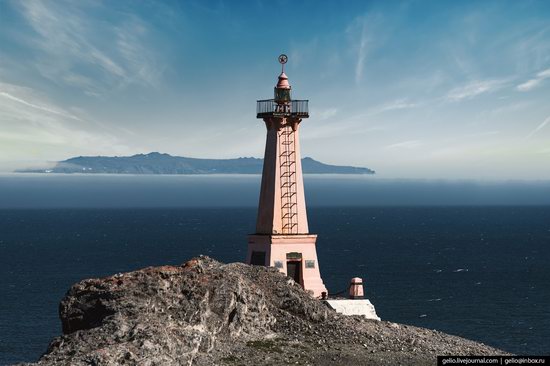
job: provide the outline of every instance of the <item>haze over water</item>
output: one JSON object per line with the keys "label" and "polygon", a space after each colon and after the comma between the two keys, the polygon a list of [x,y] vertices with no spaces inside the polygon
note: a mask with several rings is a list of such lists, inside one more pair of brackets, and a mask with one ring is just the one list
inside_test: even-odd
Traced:
{"label": "haze over water", "polygon": [[[70,207],[74,208],[93,207],[103,208],[112,207],[257,207],[261,176],[257,175],[197,175],[193,176],[179,175],[169,176],[147,175],[113,175],[5,174],[0,176],[0,208],[51,208]],[[511,180],[507,181],[487,180],[442,180],[384,179],[366,175],[305,175],[306,200],[309,206],[362,206],[487,205],[550,205],[550,180],[533,181]]]}

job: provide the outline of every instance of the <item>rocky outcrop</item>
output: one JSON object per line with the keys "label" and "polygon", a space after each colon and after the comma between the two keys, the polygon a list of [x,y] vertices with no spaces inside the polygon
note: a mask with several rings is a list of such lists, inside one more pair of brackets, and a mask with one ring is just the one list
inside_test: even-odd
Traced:
{"label": "rocky outcrop", "polygon": [[198,257],[180,266],[153,267],[100,279],[88,279],[73,285],[60,304],[60,316],[64,334],[54,339],[36,365],[272,365],[276,364],[335,365],[367,364],[372,365],[422,365],[435,364],[436,355],[498,354],[502,352],[481,344],[435,331],[387,322],[372,321],[356,316],[343,316],[331,310],[318,300],[312,298],[297,284],[274,269],[237,263],[223,264],[207,257]]}

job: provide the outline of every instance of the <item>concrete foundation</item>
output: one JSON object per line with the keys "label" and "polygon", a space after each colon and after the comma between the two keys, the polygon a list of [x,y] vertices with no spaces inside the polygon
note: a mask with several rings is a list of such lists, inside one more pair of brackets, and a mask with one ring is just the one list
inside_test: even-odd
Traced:
{"label": "concrete foundation", "polygon": [[369,319],[380,321],[381,320],[376,313],[374,306],[368,299],[364,299],[360,300],[356,299],[334,299],[330,300],[323,300],[327,305],[339,313],[346,315],[360,315],[364,316]]}

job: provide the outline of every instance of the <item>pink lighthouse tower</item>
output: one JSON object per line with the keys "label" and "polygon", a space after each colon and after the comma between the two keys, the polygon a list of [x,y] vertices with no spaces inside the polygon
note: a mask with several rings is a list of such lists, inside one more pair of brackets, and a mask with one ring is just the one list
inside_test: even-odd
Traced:
{"label": "pink lighthouse tower", "polygon": [[274,92],[274,99],[257,101],[257,117],[264,120],[267,130],[267,135],[256,229],[256,233],[248,237],[248,246],[247,263],[255,265],[273,266],[292,278],[314,297],[321,297],[327,290],[321,278],[316,250],[317,235],[309,233],[303,182],[299,138],[299,127],[302,119],[309,117],[308,108],[308,100],[291,100],[291,87],[284,71],[284,65],[287,61],[287,55],[280,55],[279,62],[283,65]]}

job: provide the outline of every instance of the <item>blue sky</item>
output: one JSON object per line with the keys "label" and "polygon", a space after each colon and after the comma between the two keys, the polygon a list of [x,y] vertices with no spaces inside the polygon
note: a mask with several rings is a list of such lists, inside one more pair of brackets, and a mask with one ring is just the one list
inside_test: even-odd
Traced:
{"label": "blue sky", "polygon": [[376,170],[381,177],[416,178],[550,179],[550,1],[359,1],[355,2],[317,1],[0,1],[0,170],[4,171],[80,155],[123,155],[156,151],[185,156],[219,158],[262,156],[265,134],[263,123],[255,119],[255,100],[270,97],[280,68],[276,58],[281,52],[289,55],[287,70],[295,98],[310,100],[310,119],[302,123],[302,154],[328,163],[366,166]]}

